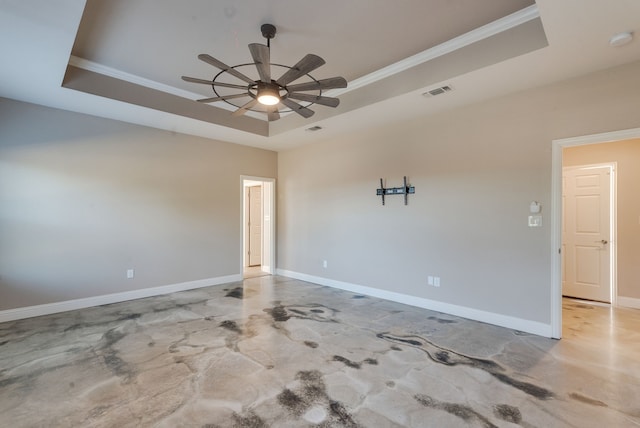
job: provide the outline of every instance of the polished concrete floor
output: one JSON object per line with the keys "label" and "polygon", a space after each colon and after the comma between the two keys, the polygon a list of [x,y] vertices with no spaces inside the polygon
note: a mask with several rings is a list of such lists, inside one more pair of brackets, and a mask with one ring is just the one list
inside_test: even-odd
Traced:
{"label": "polished concrete floor", "polygon": [[640,427],[640,311],[612,309],[569,300],[564,302],[564,340],[558,341],[281,277],[263,276],[236,283],[31,319],[0,324],[0,427],[490,427]]}

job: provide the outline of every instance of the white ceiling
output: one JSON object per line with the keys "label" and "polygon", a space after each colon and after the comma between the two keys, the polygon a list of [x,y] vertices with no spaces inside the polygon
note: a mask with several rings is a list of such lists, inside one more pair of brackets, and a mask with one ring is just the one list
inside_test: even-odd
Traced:
{"label": "white ceiling", "polygon": [[[108,1],[90,0],[1,0],[0,5],[0,96],[179,132],[275,150],[283,150],[356,130],[437,112],[634,61],[640,60],[640,40],[614,49],[607,44],[614,33],[640,30],[640,2],[636,0],[537,0],[405,0],[396,3],[385,0],[325,0],[321,2],[230,0],[112,0]],[[308,120],[292,114],[267,124],[260,114],[231,119],[228,106],[199,104],[191,100],[212,96],[210,87],[182,82],[181,75],[211,79],[218,70],[196,59],[199,53],[207,53],[230,65],[252,62],[246,44],[264,41],[258,27],[267,22],[277,25],[278,33],[271,43],[273,63],[292,65],[308,52],[322,56],[327,63],[312,73],[318,79],[342,75],[349,81],[349,88],[336,94],[342,101],[337,109],[313,105],[316,114]],[[420,94],[445,83],[456,90],[438,97],[426,98]],[[316,124],[324,129],[313,133],[303,131]]]}

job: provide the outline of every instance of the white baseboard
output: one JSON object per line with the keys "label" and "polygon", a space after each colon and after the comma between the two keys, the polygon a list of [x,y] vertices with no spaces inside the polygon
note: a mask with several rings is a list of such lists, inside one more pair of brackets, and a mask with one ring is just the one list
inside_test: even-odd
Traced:
{"label": "white baseboard", "polygon": [[111,294],[38,305],[0,311],[0,322],[4,322],[74,310],[120,302],[155,296],[205,287],[238,281],[242,281],[242,274],[235,274],[226,276],[204,279],[150,288],[146,288]]}
{"label": "white baseboard", "polygon": [[278,269],[276,274],[309,282],[353,292],[396,302],[474,320],[525,332],[545,337],[552,337],[551,325],[509,316],[446,303],[375,288],[319,277],[282,269]]}
{"label": "white baseboard", "polygon": [[617,306],[622,307],[638,309],[640,309],[640,299],[636,298],[624,297],[618,296],[617,299]]}

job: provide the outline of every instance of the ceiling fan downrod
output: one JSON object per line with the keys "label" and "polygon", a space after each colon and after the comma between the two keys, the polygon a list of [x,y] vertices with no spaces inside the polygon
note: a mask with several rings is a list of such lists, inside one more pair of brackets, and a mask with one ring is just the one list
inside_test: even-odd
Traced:
{"label": "ceiling fan downrod", "polygon": [[276,33],[276,28],[274,25],[270,24],[264,24],[261,26],[261,30],[263,37],[267,38],[267,45],[270,49],[270,39],[274,38]]}

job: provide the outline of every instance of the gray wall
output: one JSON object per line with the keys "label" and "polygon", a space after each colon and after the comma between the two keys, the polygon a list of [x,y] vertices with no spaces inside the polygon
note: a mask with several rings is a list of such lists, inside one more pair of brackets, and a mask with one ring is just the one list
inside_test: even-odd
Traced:
{"label": "gray wall", "polygon": [[640,299],[640,154],[640,139],[623,141],[566,148],[563,151],[563,166],[574,166],[617,161],[617,255],[618,261],[617,268],[618,296]]}
{"label": "gray wall", "polygon": [[[640,103],[640,62],[542,88],[528,91],[396,125],[381,128],[372,123],[371,129],[281,153],[278,159],[278,265],[279,269],[431,299],[437,301],[548,324],[550,319],[551,238],[550,234],[551,158],[552,140],[569,137],[640,127],[637,107]],[[409,205],[405,207],[401,196],[389,196],[384,208],[375,193],[380,177],[386,178],[388,187],[400,186],[405,174],[416,188],[416,194],[409,197]],[[542,203],[544,219],[543,228],[528,228],[529,203],[534,200]],[[427,275],[441,276],[441,288],[427,287]],[[328,268],[322,268],[322,260],[327,260]]]}
{"label": "gray wall", "polygon": [[[0,310],[15,308],[238,274],[240,269],[241,174],[275,178],[277,171],[277,154],[273,152],[147,128],[0,98]],[[126,279],[127,268],[135,268],[135,279]]]}

